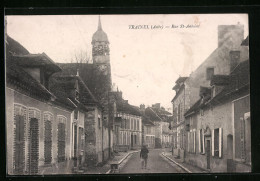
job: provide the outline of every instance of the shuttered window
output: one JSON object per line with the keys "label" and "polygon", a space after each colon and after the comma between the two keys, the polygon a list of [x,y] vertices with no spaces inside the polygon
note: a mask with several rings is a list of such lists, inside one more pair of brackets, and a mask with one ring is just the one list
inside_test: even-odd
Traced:
{"label": "shuttered window", "polygon": [[200,129],[199,132],[198,136],[200,137],[198,137],[199,143],[199,153],[200,153],[204,154],[205,152],[205,140],[204,133],[203,129]]}
{"label": "shuttered window", "polygon": [[29,174],[33,175],[38,173],[39,151],[39,130],[40,114],[40,110],[39,110],[35,108],[29,108],[28,113],[29,125],[28,142],[29,142],[28,145],[29,149],[28,150],[28,162]]}
{"label": "shuttered window", "polygon": [[222,128],[216,128],[218,129],[213,129],[212,132],[212,156],[218,157],[221,158],[222,156],[222,144],[223,146],[222,141]]}
{"label": "shuttered window", "polygon": [[43,117],[44,119],[44,160],[45,164],[50,164],[52,160],[52,129],[53,115],[50,113],[44,113]]}
{"label": "shuttered window", "polygon": [[13,162],[14,174],[20,175],[18,174],[23,174],[25,170],[25,132],[26,128],[27,112],[27,108],[24,106],[18,104],[14,104],[14,136],[13,155]]}
{"label": "shuttered window", "polygon": [[65,142],[66,144],[65,140],[66,136],[65,127],[66,119],[67,121],[66,117],[62,116],[59,116],[57,117],[58,121],[58,141],[57,139],[58,143],[57,142],[58,146],[58,162],[62,162],[65,161]]}

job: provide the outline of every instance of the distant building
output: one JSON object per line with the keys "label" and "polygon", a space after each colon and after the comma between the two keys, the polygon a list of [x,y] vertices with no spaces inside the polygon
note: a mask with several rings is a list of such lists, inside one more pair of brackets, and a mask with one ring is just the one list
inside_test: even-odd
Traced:
{"label": "distant building", "polygon": [[155,125],[145,114],[145,105],[143,104],[140,105],[140,110],[142,114],[142,143],[143,145],[147,145],[147,147],[151,149],[151,148],[155,148]]}
{"label": "distant building", "polygon": [[141,147],[142,143],[142,116],[140,111],[138,107],[133,106],[128,103],[128,101],[123,99],[122,96],[122,92],[117,91],[110,93],[113,95],[116,102],[116,110],[115,115],[117,119],[116,118],[115,127],[114,148],[117,152],[118,151],[133,149],[138,149]]}
{"label": "distant building", "polygon": [[163,125],[168,123],[172,120],[171,119],[172,114],[168,112],[162,107],[161,107],[159,103],[152,105],[152,107],[147,107],[145,110],[145,116],[151,120],[155,126],[154,129],[155,133],[155,148],[162,148],[163,144]]}

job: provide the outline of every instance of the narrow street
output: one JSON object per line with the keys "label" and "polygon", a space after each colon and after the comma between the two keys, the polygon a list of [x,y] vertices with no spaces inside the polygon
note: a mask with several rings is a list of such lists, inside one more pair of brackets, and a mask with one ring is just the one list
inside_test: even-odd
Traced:
{"label": "narrow street", "polygon": [[176,165],[168,161],[160,155],[164,150],[162,149],[151,149],[153,150],[149,150],[149,155],[146,169],[142,169],[141,166],[140,152],[134,153],[123,168],[120,171],[120,173],[184,173],[186,172]]}

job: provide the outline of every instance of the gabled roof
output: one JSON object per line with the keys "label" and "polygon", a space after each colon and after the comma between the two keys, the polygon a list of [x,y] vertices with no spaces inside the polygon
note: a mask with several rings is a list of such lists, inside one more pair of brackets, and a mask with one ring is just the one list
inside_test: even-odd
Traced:
{"label": "gabled roof", "polygon": [[[33,77],[23,69],[29,67],[30,64],[26,64],[29,66],[24,66],[26,65],[21,62],[27,61],[25,57],[34,57],[34,55],[30,54],[28,50],[24,48],[21,44],[11,38],[11,37],[7,36],[6,49],[6,83],[9,87],[14,85],[24,91],[29,96],[36,96],[39,98],[49,101],[53,102],[58,105],[65,107],[69,109],[73,109],[74,105],[68,100],[67,99],[62,97],[58,98],[56,96]],[[49,60],[48,56],[46,54],[42,54],[54,67],[56,66],[54,62]],[[33,59],[32,58],[31,63],[31,64],[35,63]],[[50,98],[54,98],[54,102],[52,99]]]}
{"label": "gabled roof", "polygon": [[233,71],[229,76],[229,84],[226,85],[223,90],[214,97],[212,98],[209,96],[207,96],[198,100],[184,115],[185,117],[197,112],[199,109],[209,105],[210,104],[217,104],[230,100],[232,94],[238,97],[241,95],[239,93],[243,91],[247,91],[249,94],[249,85],[250,81],[249,76],[249,60],[248,60],[241,62]]}
{"label": "gabled roof", "polygon": [[249,67],[249,60],[247,60],[242,62],[231,72],[230,77],[230,83],[224,87],[225,88],[210,101],[213,102],[217,102],[221,100],[225,100],[227,98],[232,94],[239,91],[244,88],[248,90],[249,91],[250,78]]}
{"label": "gabled roof", "polygon": [[50,58],[44,53],[40,54],[36,54],[18,55],[14,54],[12,57],[13,61],[17,61],[17,64],[21,66],[28,67],[45,67],[43,68],[47,70],[46,71],[52,72],[52,73],[61,71],[61,68]]}
{"label": "gabled roof", "polygon": [[7,38],[6,47],[6,55],[8,56],[10,54],[22,55],[26,55],[29,54],[29,51],[20,44],[20,43],[13,39],[8,35],[7,34],[6,40]]}
{"label": "gabled roof", "polygon": [[145,109],[145,116],[146,116],[152,121],[158,121],[156,122],[161,121],[170,122],[171,120],[171,113],[169,113],[169,112],[162,109],[158,109],[150,107],[149,107]]}
{"label": "gabled roof", "polygon": [[150,117],[148,117],[144,115],[143,114],[142,120],[142,124],[145,125],[154,126],[154,123],[148,118]]}
{"label": "gabled roof", "polygon": [[123,112],[124,113],[138,116],[142,116],[142,115],[138,107],[134,106],[129,104],[123,100],[119,101],[121,100],[117,100],[116,103],[117,107],[117,111],[119,112]]}
{"label": "gabled roof", "polygon": [[15,62],[10,62],[7,58],[6,63],[6,81],[7,85],[14,84],[31,93],[34,93],[41,97],[46,99],[50,99],[53,95],[52,93],[48,91],[45,87],[36,80],[21,67],[14,63]]}
{"label": "gabled roof", "polygon": [[110,81],[109,76],[103,75],[98,68],[98,67],[93,64],[83,63],[59,63],[58,65],[62,68],[62,72],[61,72],[58,74],[65,75],[77,75],[77,72],[79,72],[79,75],[84,82],[88,87],[91,92],[95,97],[97,100],[101,100],[105,95],[107,91],[107,90],[111,89],[110,85]]}
{"label": "gabled roof", "polygon": [[[50,90],[58,97],[64,98],[65,97],[70,99],[74,104],[78,105],[82,104],[83,105],[98,104],[98,102],[94,96],[79,76],[71,75],[61,75],[57,74],[51,79],[50,84]],[[72,91],[76,90],[75,89],[76,82],[78,82],[79,86],[79,102],[74,99],[76,98],[72,95]]]}

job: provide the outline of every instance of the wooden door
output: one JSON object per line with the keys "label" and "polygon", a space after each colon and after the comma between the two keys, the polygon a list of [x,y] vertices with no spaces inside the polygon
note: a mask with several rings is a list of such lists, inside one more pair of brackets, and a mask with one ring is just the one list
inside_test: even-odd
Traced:
{"label": "wooden door", "polygon": [[30,126],[29,147],[29,174],[33,175],[38,173],[38,169],[39,151],[39,134],[38,119],[34,118],[31,118],[30,122]]}
{"label": "wooden door", "polygon": [[15,130],[15,134],[14,151],[14,174],[20,175],[24,173],[25,161],[25,149],[24,133],[25,129],[24,124],[24,117],[20,115],[16,115],[15,118],[15,126],[16,126]]}

